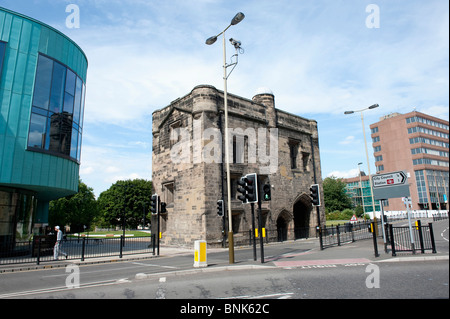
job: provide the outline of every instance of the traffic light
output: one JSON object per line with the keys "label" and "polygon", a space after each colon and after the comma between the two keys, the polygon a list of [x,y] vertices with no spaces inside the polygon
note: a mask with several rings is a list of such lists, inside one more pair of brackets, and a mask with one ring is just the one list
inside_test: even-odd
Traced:
{"label": "traffic light", "polygon": [[310,192],[311,202],[313,206],[319,206],[321,205],[320,201],[320,197],[319,186],[318,184],[312,184],[310,188]]}
{"label": "traffic light", "polygon": [[150,210],[153,216],[154,215],[158,214],[158,212],[159,196],[157,194],[153,194],[155,195],[152,195],[150,203]]}
{"label": "traffic light", "polygon": [[246,184],[245,177],[241,177],[239,181],[237,182],[239,186],[238,185],[237,191],[243,195],[241,195],[238,196],[238,199],[242,201],[244,204],[247,203],[247,199],[246,194],[247,196]]}
{"label": "traffic light", "polygon": [[247,181],[247,187],[246,185],[247,194],[246,196],[248,200],[247,202],[250,203],[254,203],[258,202],[258,191],[257,178],[257,174],[255,173],[251,173],[253,174],[248,174],[246,175]]}
{"label": "traffic light", "polygon": [[224,201],[222,200],[218,200],[217,203],[217,213],[219,217],[223,217],[224,215]]}
{"label": "traffic light", "polygon": [[238,195],[238,199],[242,201],[244,203],[254,203],[258,201],[257,173],[254,173],[252,174],[247,174],[247,175],[243,177],[237,182],[240,187],[238,187],[237,191],[243,195]]}
{"label": "traffic light", "polygon": [[161,209],[160,213],[162,214],[167,213],[166,204],[165,202],[161,202],[160,205],[161,205]]}
{"label": "traffic light", "polygon": [[263,197],[264,201],[270,201],[271,199],[271,185],[269,184],[265,184],[263,187]]}

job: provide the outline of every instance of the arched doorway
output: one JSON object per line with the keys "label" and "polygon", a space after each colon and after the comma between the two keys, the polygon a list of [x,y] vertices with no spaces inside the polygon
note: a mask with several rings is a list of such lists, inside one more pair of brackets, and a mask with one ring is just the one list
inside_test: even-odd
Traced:
{"label": "arched doorway", "polygon": [[295,239],[304,238],[308,238],[310,231],[310,219],[312,208],[309,196],[303,194],[295,203],[293,207],[294,219],[294,229]]}
{"label": "arched doorway", "polygon": [[288,230],[288,226],[287,228],[288,223],[285,217],[284,218],[284,214],[280,214],[276,221],[277,233],[277,240],[278,242],[282,242],[287,240]]}

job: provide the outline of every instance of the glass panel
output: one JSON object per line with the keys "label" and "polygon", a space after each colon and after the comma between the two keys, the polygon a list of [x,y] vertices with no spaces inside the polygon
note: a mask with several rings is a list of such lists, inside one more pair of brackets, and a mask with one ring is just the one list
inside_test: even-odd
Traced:
{"label": "glass panel", "polygon": [[66,92],[70,93],[72,96],[75,95],[76,76],[71,70],[67,69],[66,84],[66,89],[65,87]]}
{"label": "glass panel", "polygon": [[60,129],[61,137],[61,153],[65,155],[70,155],[71,140],[72,132],[72,114],[63,113],[61,117],[61,125]]}
{"label": "glass panel", "polygon": [[63,112],[68,112],[66,113],[72,114],[73,113],[74,97],[66,92],[65,96],[64,97],[64,105]]}
{"label": "glass panel", "polygon": [[46,117],[33,113],[32,112],[30,124],[30,129],[28,139],[28,146],[30,147],[43,148],[45,137]]}
{"label": "glass panel", "polygon": [[59,113],[62,111],[65,84],[66,72],[66,68],[59,63],[55,62],[54,64],[52,84],[51,90],[50,105],[50,109],[52,112]]}
{"label": "glass panel", "polygon": [[74,129],[72,130],[71,143],[70,156],[73,158],[77,158],[77,147],[78,135],[78,131]]}
{"label": "glass panel", "polygon": [[75,96],[74,113],[73,111],[74,116],[73,119],[75,123],[79,123],[80,117],[81,100],[82,96],[82,86],[83,84],[81,79],[77,77],[76,89]]}
{"label": "glass panel", "polygon": [[38,63],[34,92],[33,105],[46,109],[48,109],[49,104],[51,81],[52,77],[53,61],[39,54]]}
{"label": "glass panel", "polygon": [[83,83],[83,88],[81,102],[80,119],[80,123],[79,123],[81,128],[83,127],[84,115],[85,100],[86,88],[84,84]]}
{"label": "glass panel", "polygon": [[81,132],[79,132],[78,141],[77,157],[76,159],[79,161],[80,161],[81,155],[81,148],[82,140],[82,136]]}

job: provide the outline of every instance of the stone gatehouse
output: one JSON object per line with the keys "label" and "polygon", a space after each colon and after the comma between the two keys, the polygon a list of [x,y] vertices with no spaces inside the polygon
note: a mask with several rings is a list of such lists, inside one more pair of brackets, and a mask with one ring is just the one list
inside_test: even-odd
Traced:
{"label": "stone gatehouse", "polygon": [[[318,138],[317,122],[276,109],[274,96],[268,89],[248,99],[228,93],[228,115],[230,162],[232,222],[235,243],[247,243],[252,224],[250,207],[237,199],[237,182],[241,176],[257,172],[260,184],[271,183],[272,201],[262,202],[262,222],[267,234],[273,240],[295,239],[313,235],[314,227],[326,221],[323,206],[318,209],[310,205],[309,190],[311,184],[319,183],[322,194],[322,182]],[[168,106],[153,113],[152,131],[153,135],[152,170],[153,189],[167,205],[167,213],[161,216],[162,244],[189,246],[196,240],[206,240],[210,246],[221,245],[223,240],[222,231],[229,224],[217,215],[217,200],[223,199],[227,202],[224,126],[224,92],[208,85],[196,86],[189,94],[175,100]]]}

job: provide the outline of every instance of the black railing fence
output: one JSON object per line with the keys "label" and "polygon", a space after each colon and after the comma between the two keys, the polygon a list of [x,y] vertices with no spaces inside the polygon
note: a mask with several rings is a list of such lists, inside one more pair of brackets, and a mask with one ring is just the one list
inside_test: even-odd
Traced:
{"label": "black railing fence", "polygon": [[[58,255],[58,259],[81,259],[82,261],[88,258],[105,257],[116,256],[120,258],[124,255],[135,254],[154,253],[155,249],[152,238],[154,236],[142,237],[135,237],[122,236],[118,237],[93,238],[83,237],[69,237],[63,240],[59,247]],[[54,251],[55,241],[54,236],[35,236],[32,241],[22,242],[16,242],[13,247],[4,247],[0,246],[0,264],[34,263],[39,264],[43,262],[55,260]]]}
{"label": "black railing fence", "polygon": [[[322,226],[320,229],[319,235],[321,243],[321,249],[337,245],[338,246],[344,243],[353,242],[357,240],[368,239],[374,238],[371,229],[371,225],[372,221],[368,220],[354,223],[348,223],[341,225],[326,226]],[[381,227],[380,229],[381,222],[379,221],[376,223],[378,228],[377,233],[380,234]]]}
{"label": "black railing fence", "polygon": [[[430,250],[434,253],[436,253],[436,248],[435,243],[432,223],[428,223],[428,225],[422,225],[420,220],[417,220],[411,228],[408,226],[394,226],[391,224],[387,225],[389,230],[387,240],[391,247],[392,256],[396,256],[397,252],[410,252],[414,253],[420,250],[423,254],[426,250]],[[412,232],[412,238],[410,237]]]}

